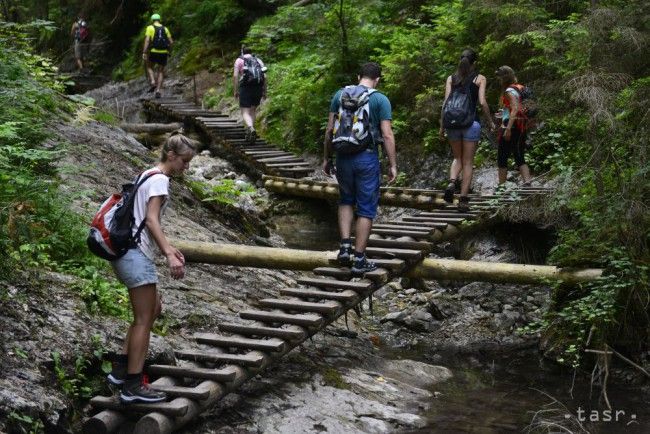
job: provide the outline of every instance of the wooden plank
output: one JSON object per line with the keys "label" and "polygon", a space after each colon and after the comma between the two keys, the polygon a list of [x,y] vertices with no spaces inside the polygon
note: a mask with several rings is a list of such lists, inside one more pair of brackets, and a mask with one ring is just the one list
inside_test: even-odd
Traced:
{"label": "wooden plank", "polygon": [[309,299],[328,300],[332,300],[347,303],[353,303],[360,300],[359,294],[351,290],[345,290],[340,292],[326,291],[311,289],[287,288],[281,288],[279,292],[283,295],[296,297]]}
{"label": "wooden plank", "polygon": [[419,250],[423,251],[428,252],[433,248],[433,244],[429,242],[423,241],[409,241],[393,239],[389,239],[369,238],[367,245],[370,247],[382,247],[402,249],[415,250]]}
{"label": "wooden plank", "polygon": [[297,162],[295,163],[278,163],[266,164],[267,167],[279,168],[284,167],[290,168],[301,167],[312,166],[312,164],[307,162]]}
{"label": "wooden plank", "polygon": [[218,363],[227,363],[242,366],[260,367],[264,361],[264,357],[260,354],[256,352],[250,352],[246,354],[239,354],[219,353],[212,351],[207,351],[187,349],[188,350],[176,350],[175,353],[176,357],[183,360],[200,361],[208,361]]}
{"label": "wooden plank", "polygon": [[230,323],[221,323],[218,327],[220,331],[240,334],[246,336],[276,337],[288,341],[303,340],[306,336],[304,332],[296,327],[283,328],[263,326],[252,324]]}
{"label": "wooden plank", "polygon": [[[437,228],[432,226],[431,227],[422,225],[414,226],[409,225],[405,222],[391,222],[389,223],[385,223],[373,224],[372,229],[385,229],[406,230],[410,231],[421,232],[425,234],[431,234]],[[445,223],[442,228],[446,227]]]}
{"label": "wooden plank", "polygon": [[261,306],[269,308],[281,309],[286,311],[309,312],[319,313],[325,315],[330,315],[334,314],[339,310],[340,306],[338,303],[332,302],[325,302],[321,303],[315,302],[308,302],[297,300],[275,299],[263,299],[258,302]]}
{"label": "wooden plank", "polygon": [[200,343],[227,348],[233,347],[238,348],[242,348],[270,352],[282,352],[285,348],[285,343],[283,340],[275,338],[265,339],[255,339],[232,336],[226,336],[209,333],[196,333],[194,336],[195,340]]}
{"label": "wooden plank", "polygon": [[158,412],[173,417],[180,417],[186,414],[188,407],[186,403],[179,403],[175,400],[170,402],[148,403],[137,403],[121,404],[117,395],[109,397],[99,396],[93,397],[90,401],[90,403],[94,408],[109,409],[123,412],[144,413]]}
{"label": "wooden plank", "polygon": [[226,367],[221,369],[217,369],[190,367],[166,365],[151,365],[147,368],[147,372],[154,375],[200,379],[207,379],[222,382],[232,382],[236,377],[236,371],[234,367]]}
{"label": "wooden plank", "polygon": [[372,287],[372,281],[362,280],[353,282],[351,281],[344,281],[332,279],[304,277],[296,280],[299,284],[324,288],[349,289],[359,292],[364,292],[368,290]]}
{"label": "wooden plank", "polygon": [[371,234],[374,234],[386,236],[395,236],[397,237],[406,236],[418,239],[425,239],[430,237],[431,233],[428,231],[420,231],[397,229],[388,229],[374,228],[371,230]]}
{"label": "wooden plank", "polygon": [[210,394],[210,390],[204,387],[193,387],[171,386],[157,385],[151,384],[150,387],[155,390],[159,391],[164,392],[170,397],[184,397],[189,399],[198,400],[203,400],[209,397]]}
{"label": "wooden plank", "polygon": [[464,220],[472,220],[477,218],[477,214],[461,213],[444,213],[444,212],[430,217],[424,216],[408,216],[402,217],[402,220],[406,222],[439,222],[454,223],[461,222]]}
{"label": "wooden plank", "polygon": [[[287,162],[301,162],[306,161],[301,157],[299,157],[293,154],[292,155],[286,156],[280,156],[260,158],[257,158],[257,161],[261,163]],[[260,156],[255,156],[258,157]]]}
{"label": "wooden plank", "polygon": [[260,321],[266,323],[277,323],[298,325],[304,327],[320,327],[323,322],[323,318],[316,314],[290,314],[279,312],[273,312],[254,310],[247,310],[240,312],[239,316],[243,319],[248,319]]}
{"label": "wooden plank", "polygon": [[[423,230],[429,228],[440,230],[445,230],[450,223],[444,221],[434,221],[438,219],[432,219],[429,221],[398,221],[385,223],[393,226],[398,229],[401,226],[408,230]],[[465,220],[460,218],[460,221],[452,223],[452,224],[456,225]],[[375,225],[372,226],[375,227]]]}
{"label": "wooden plank", "polygon": [[423,255],[422,251],[418,250],[402,249],[384,248],[368,247],[366,250],[366,254],[370,257],[376,256],[381,258],[382,257],[388,257],[399,258],[407,260],[417,260],[422,259]]}

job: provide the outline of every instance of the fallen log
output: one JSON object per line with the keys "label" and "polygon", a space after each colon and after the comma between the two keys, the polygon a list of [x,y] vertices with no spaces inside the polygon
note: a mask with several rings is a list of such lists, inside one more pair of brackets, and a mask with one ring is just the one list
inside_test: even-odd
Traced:
{"label": "fallen log", "polygon": [[[425,258],[405,274],[406,277],[443,280],[472,281],[481,281],[497,283],[532,284],[546,283],[550,280],[560,280],[565,283],[572,284],[593,281],[602,275],[602,269],[568,269],[545,265],[508,264],[501,263]],[[207,263],[259,268],[301,270],[309,271],[315,268],[336,265],[336,252],[328,251],[316,251],[214,243],[173,240],[172,244],[182,252],[187,262]]]}
{"label": "fallen log", "polygon": [[120,124],[120,128],[128,132],[133,133],[158,134],[162,134],[176,131],[182,128],[182,124],[178,122],[168,123],[163,124],[159,123],[126,123]]}

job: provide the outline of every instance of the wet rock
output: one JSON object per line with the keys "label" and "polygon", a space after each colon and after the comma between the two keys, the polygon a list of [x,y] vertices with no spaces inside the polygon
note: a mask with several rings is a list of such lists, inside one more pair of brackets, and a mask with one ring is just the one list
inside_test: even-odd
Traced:
{"label": "wet rock", "polygon": [[382,323],[390,321],[395,322],[402,322],[407,315],[407,313],[402,311],[397,311],[399,312],[392,312],[384,316],[380,321]]}

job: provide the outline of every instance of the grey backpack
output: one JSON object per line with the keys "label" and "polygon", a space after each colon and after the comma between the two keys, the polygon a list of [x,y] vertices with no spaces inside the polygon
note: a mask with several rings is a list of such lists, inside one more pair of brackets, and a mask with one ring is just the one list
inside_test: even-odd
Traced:
{"label": "grey backpack", "polygon": [[374,142],[371,129],[369,99],[371,94],[377,90],[358,85],[351,85],[342,89],[339,101],[339,110],[335,119],[332,142],[335,150],[342,154],[354,154],[365,150]]}

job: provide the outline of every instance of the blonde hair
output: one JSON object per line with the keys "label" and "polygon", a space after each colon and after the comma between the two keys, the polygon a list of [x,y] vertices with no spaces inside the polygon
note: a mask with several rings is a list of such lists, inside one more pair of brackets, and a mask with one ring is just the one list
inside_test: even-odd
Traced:
{"label": "blonde hair", "polygon": [[161,152],[161,162],[167,162],[167,155],[169,151],[173,151],[175,154],[179,155],[189,150],[194,154],[196,151],[196,142],[190,139],[182,134],[175,132],[167,139],[163,145]]}

